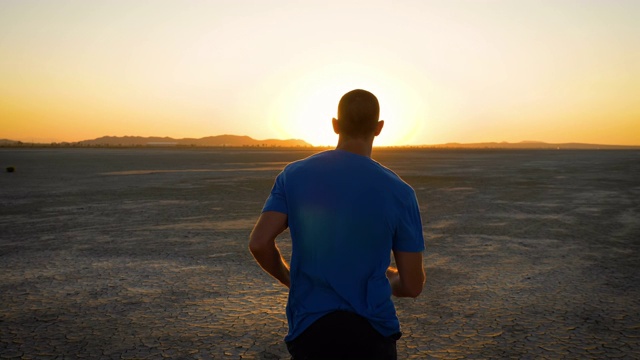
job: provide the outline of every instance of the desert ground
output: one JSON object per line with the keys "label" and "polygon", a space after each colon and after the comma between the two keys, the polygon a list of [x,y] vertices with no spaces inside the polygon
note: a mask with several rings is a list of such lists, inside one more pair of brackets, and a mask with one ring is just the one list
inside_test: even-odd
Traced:
{"label": "desert ground", "polygon": [[[288,162],[312,155],[313,150],[239,149],[50,149],[2,148],[0,158],[0,358],[45,359],[99,358],[112,359],[289,359],[284,342],[286,289],[263,272],[247,251],[248,236],[278,172]],[[399,359],[640,359],[640,151],[374,150],[374,159],[395,171],[415,188],[423,215],[427,281],[424,293],[416,299],[395,299],[404,336],[398,341]],[[287,232],[277,241],[287,259],[291,248]],[[4,171],[14,165],[15,172]]]}

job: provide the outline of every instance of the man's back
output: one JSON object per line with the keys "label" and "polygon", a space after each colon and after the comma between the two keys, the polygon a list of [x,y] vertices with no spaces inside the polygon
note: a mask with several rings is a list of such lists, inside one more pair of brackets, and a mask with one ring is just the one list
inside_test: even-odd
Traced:
{"label": "man's back", "polygon": [[[338,105],[338,118],[332,118],[333,131],[339,135],[336,150],[324,152],[288,165],[279,175],[249,238],[249,249],[260,266],[290,290],[287,308],[289,332],[285,339],[293,359],[320,359],[359,358],[397,360],[396,343],[400,329],[391,296],[416,298],[422,291],[425,280],[422,255],[424,243],[419,209],[413,189],[392,172],[371,159],[373,140],[382,130],[385,121],[379,119],[380,109],[377,98],[367,90],[357,89],[344,94]],[[292,252],[291,265],[284,259],[276,244],[276,239],[288,226],[291,230]],[[397,268],[389,266],[392,251]]]}
{"label": "man's back", "polygon": [[340,150],[331,150],[291,164],[278,176],[271,195],[265,204],[264,211],[277,211],[287,214],[293,245],[291,264],[291,287],[287,309],[290,330],[286,340],[292,340],[319,318],[331,312],[340,310],[352,312],[367,318],[376,330],[386,337],[399,332],[399,325],[391,298],[391,287],[386,276],[391,250],[416,252],[423,250],[423,244],[419,213],[413,190],[393,172],[367,157]]}

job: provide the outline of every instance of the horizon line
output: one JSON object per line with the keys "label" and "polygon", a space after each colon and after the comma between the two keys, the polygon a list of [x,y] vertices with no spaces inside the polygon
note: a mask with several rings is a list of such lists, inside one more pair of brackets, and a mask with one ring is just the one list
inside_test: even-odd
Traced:
{"label": "horizon line", "polygon": [[[640,148],[640,144],[636,145],[630,144],[618,144],[596,143],[574,141],[564,142],[550,142],[534,140],[524,140],[513,142],[503,140],[501,141],[457,142],[455,141],[443,143],[427,144],[376,145],[374,141],[373,147],[378,148],[438,147],[485,147],[492,146],[497,148],[501,145],[506,146],[525,146],[529,145],[533,147],[538,146],[565,146],[569,145],[580,146],[584,146],[627,147],[636,147]],[[303,139],[296,138],[284,139],[273,138],[261,139],[256,139],[247,135],[221,134],[223,135],[209,135],[198,138],[190,137],[176,138],[169,136],[151,136],[129,135],[118,136],[116,135],[106,135],[95,138],[76,141],[54,141],[42,141],[43,139],[29,141],[0,138],[0,145],[4,146],[13,144],[16,145],[41,145],[45,146],[58,145],[67,145],[78,144],[82,142],[93,141],[103,138],[158,138],[170,140],[201,140],[207,138],[211,138],[227,136],[242,138],[248,138],[255,141],[280,141],[284,142],[291,141],[301,141],[309,145],[308,146],[298,145],[290,147],[317,148],[326,148],[336,146],[327,144],[323,145],[314,145]],[[167,146],[175,145],[182,146],[213,147],[223,146],[232,147],[251,147],[251,145],[235,145],[231,144],[211,145],[185,144],[174,144],[166,143]],[[143,144],[115,144],[113,145],[103,144],[107,146],[143,146]],[[151,146],[157,146],[162,144],[151,144]],[[149,146],[149,144],[144,144],[144,146]]]}

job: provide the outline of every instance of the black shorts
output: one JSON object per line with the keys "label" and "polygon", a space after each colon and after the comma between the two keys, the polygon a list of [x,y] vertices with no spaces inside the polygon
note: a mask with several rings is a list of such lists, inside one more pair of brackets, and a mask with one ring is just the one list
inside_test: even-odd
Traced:
{"label": "black shorts", "polygon": [[293,340],[287,343],[287,348],[292,356],[292,360],[342,359],[397,360],[396,340],[400,338],[400,333],[387,337],[383,336],[373,328],[367,319],[351,312],[337,311],[328,314],[319,319],[310,326],[300,335]]}

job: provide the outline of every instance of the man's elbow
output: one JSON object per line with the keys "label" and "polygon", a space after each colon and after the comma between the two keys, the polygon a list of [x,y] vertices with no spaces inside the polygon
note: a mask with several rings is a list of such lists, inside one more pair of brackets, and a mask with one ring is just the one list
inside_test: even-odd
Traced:
{"label": "man's elbow", "polygon": [[424,272],[421,277],[420,277],[413,283],[405,287],[405,289],[406,297],[415,298],[417,298],[422,292],[423,291],[426,278]]}
{"label": "man's elbow", "polygon": [[270,242],[261,237],[255,233],[252,232],[250,236],[249,243],[249,251],[255,256],[256,254],[260,254],[266,251],[271,244],[270,243]]}
{"label": "man's elbow", "polygon": [[252,242],[249,242],[249,244],[248,248],[251,254],[255,256],[255,255],[261,251],[261,248]]}
{"label": "man's elbow", "polygon": [[248,247],[250,252],[254,255],[257,253],[259,253],[261,251],[262,247],[259,243],[254,240],[253,235],[250,239]]}

